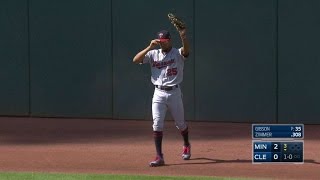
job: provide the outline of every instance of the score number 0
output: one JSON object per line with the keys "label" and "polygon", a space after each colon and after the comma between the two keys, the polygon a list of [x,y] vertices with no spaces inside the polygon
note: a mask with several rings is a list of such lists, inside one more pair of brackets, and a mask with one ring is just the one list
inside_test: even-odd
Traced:
{"label": "score number 0", "polygon": [[[274,160],[277,160],[279,158],[278,154],[274,154],[273,157]],[[280,149],[278,148],[279,144],[274,144],[274,145],[273,149],[276,150]]]}

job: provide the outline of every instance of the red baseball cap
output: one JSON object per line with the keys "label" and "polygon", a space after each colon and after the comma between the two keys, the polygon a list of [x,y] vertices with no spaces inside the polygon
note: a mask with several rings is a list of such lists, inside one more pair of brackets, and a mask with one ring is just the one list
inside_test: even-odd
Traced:
{"label": "red baseball cap", "polygon": [[160,42],[164,42],[170,40],[171,39],[171,35],[170,35],[169,31],[165,30],[162,30],[158,32],[157,35],[157,39],[161,40],[160,41]]}

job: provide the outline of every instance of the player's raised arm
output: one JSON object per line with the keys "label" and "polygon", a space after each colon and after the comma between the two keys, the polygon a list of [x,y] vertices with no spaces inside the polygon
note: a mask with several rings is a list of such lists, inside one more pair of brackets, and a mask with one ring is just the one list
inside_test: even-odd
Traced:
{"label": "player's raised arm", "polygon": [[144,49],[138,53],[136,55],[133,59],[133,62],[137,64],[140,63],[142,63],[144,58],[145,58],[145,56],[149,51],[153,49],[159,44],[159,40],[157,39],[155,39],[151,41],[149,46]]}
{"label": "player's raised arm", "polygon": [[187,38],[186,31],[186,29],[182,29],[178,31],[182,42],[181,54],[185,57],[188,57],[189,55],[189,51],[190,47],[189,42]]}
{"label": "player's raised arm", "polygon": [[187,27],[184,21],[183,20],[172,13],[168,13],[168,17],[171,23],[172,23],[179,33],[180,37],[182,42],[181,53],[184,57],[188,57],[189,55],[189,43],[187,39],[186,31],[186,27]]}

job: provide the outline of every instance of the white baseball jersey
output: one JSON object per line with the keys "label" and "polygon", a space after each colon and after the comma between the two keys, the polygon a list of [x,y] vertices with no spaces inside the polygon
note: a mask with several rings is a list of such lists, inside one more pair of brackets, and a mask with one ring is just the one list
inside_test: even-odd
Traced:
{"label": "white baseball jersey", "polygon": [[143,58],[143,63],[150,63],[151,69],[151,80],[154,85],[165,86],[172,86],[177,85],[181,83],[183,79],[183,75],[184,61],[186,59],[181,53],[181,49],[182,48],[178,49],[172,47],[172,49],[166,54],[162,52],[162,49],[157,49],[149,51],[145,56],[144,60]]}

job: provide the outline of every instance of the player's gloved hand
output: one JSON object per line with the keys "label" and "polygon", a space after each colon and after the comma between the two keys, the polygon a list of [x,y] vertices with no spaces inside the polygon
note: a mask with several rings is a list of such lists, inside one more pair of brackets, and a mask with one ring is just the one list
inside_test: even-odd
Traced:
{"label": "player's gloved hand", "polygon": [[186,25],[185,22],[174,14],[172,13],[168,13],[168,17],[170,22],[175,26],[178,31],[180,31],[184,29],[186,29]]}

